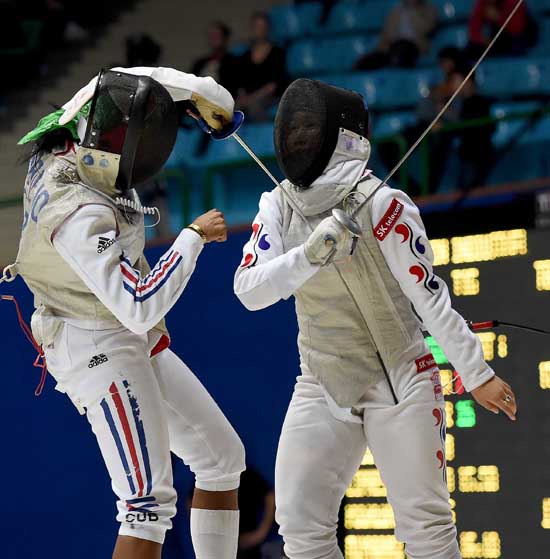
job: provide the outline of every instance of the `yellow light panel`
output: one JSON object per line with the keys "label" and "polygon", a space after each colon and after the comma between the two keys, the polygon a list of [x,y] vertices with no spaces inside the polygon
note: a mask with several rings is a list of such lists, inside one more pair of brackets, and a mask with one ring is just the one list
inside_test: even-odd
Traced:
{"label": "yellow light panel", "polygon": [[404,545],[396,540],[394,535],[347,535],[344,540],[345,554],[345,559],[405,559]]}
{"label": "yellow light panel", "polygon": [[480,291],[479,276],[479,270],[476,268],[467,268],[463,269],[452,270],[450,274],[451,276],[454,296],[473,296],[478,295]]}
{"label": "yellow light panel", "polygon": [[484,465],[479,467],[471,466],[463,466],[458,468],[458,487],[460,492],[466,493],[470,493],[474,492],[478,493],[499,492],[499,471],[497,466],[493,465]]}
{"label": "yellow light panel", "polygon": [[508,351],[507,336],[505,335],[499,335],[497,338],[497,353],[500,358],[504,358],[508,356]]}
{"label": "yellow light panel", "polygon": [[536,274],[536,290],[543,291],[550,290],[550,260],[539,260],[533,262],[533,266],[535,270]]}
{"label": "yellow light panel", "polygon": [[373,467],[359,469],[353,479],[351,484],[346,493],[346,497],[386,497],[387,493],[386,489],[380,477],[380,475],[377,469]]}
{"label": "yellow light panel", "polygon": [[452,253],[451,262],[455,264],[486,261],[491,261],[498,258],[521,255],[525,255],[528,249],[527,244],[527,231],[523,229],[517,229],[506,231],[496,231],[492,233],[451,238],[451,245]]}
{"label": "yellow light panel", "polygon": [[481,342],[485,360],[490,361],[494,359],[495,355],[495,348],[496,334],[492,332],[478,332],[477,335]]}
{"label": "yellow light panel", "polygon": [[456,501],[450,497],[449,502],[452,514],[453,519],[453,523],[457,524],[456,523],[456,510],[455,512],[456,506]]}
{"label": "yellow light panel", "polygon": [[434,239],[430,241],[431,248],[434,254],[434,266],[444,265],[449,264],[450,260],[450,247],[448,239]]}
{"label": "yellow light panel", "polygon": [[447,401],[445,402],[446,418],[446,424],[448,430],[454,426],[454,404],[451,402]]}
{"label": "yellow light panel", "polygon": [[539,377],[540,387],[543,389],[550,389],[550,361],[544,361],[539,363]]}
{"label": "yellow light panel", "polygon": [[452,466],[447,466],[447,483],[449,492],[452,493],[456,490],[456,485],[455,470]]}
{"label": "yellow light panel", "polygon": [[369,448],[368,447],[363,458],[361,465],[364,466],[374,465],[374,461],[373,456]]}
{"label": "yellow light panel", "polygon": [[542,528],[546,529],[550,529],[550,498],[544,498],[542,502],[542,520],[541,524]]}
{"label": "yellow light panel", "polygon": [[442,369],[444,370],[440,370],[440,375],[442,388],[444,396],[448,396],[452,394],[453,390],[453,382],[452,371],[447,369]]}
{"label": "yellow light panel", "polygon": [[382,530],[395,528],[395,522],[392,507],[387,503],[354,503],[346,505],[344,510],[345,528],[349,530]]}
{"label": "yellow light panel", "polygon": [[501,548],[500,537],[498,533],[493,531],[489,532],[482,532],[481,541],[477,541],[479,537],[477,532],[460,532],[459,539],[460,547],[463,559],[497,559],[501,557]]}
{"label": "yellow light panel", "polygon": [[446,457],[447,461],[451,461],[454,460],[455,456],[455,440],[453,435],[448,433],[447,432],[446,441]]}

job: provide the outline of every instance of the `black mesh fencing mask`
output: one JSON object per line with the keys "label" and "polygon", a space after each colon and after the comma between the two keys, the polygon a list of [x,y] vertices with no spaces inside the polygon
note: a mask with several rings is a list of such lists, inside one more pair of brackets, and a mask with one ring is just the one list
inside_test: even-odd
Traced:
{"label": "black mesh fencing mask", "polygon": [[171,153],[177,134],[178,120],[176,107],[168,91],[153,78],[112,71],[102,71],[99,76],[95,92],[91,104],[86,133],[77,154],[77,167],[82,180],[91,186],[110,193],[112,190],[122,192],[146,182],[159,172]]}
{"label": "black mesh fencing mask", "polygon": [[296,80],[287,88],[280,101],[275,120],[274,137],[275,151],[278,163],[286,178],[298,188],[307,189],[322,174],[333,154],[337,144],[339,130],[343,128],[364,137],[368,136],[368,111],[362,98],[358,93],[328,85],[320,81],[300,78]]}

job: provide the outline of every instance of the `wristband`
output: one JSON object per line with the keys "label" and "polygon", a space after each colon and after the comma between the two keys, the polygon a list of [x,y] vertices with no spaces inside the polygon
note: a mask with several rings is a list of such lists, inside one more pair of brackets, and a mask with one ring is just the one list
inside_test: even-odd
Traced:
{"label": "wristband", "polygon": [[199,235],[205,244],[207,241],[207,236],[203,230],[200,226],[194,223],[191,224],[186,227]]}

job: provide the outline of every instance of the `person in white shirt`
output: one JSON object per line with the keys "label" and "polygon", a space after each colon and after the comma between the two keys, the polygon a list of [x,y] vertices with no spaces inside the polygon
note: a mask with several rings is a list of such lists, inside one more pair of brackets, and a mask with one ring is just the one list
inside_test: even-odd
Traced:
{"label": "person in white shirt", "polygon": [[244,448],[239,438],[210,395],[186,365],[169,349],[170,337],[163,318],[181,296],[205,243],[226,240],[226,227],[222,212],[212,209],[183,230],[151,271],[144,256],[144,214],[155,211],[141,206],[135,189],[159,172],[174,146],[178,123],[175,102],[184,102],[219,134],[232,127],[234,102],[230,94],[210,78],[200,78],[168,68],[121,68],[99,74],[60,110],[44,118],[21,142],[35,141],[25,185],[23,229],[15,268],[34,294],[36,310],[32,320],[32,332],[44,351],[50,373],[79,410],[85,414],[96,437],[118,499],[119,532],[113,559],[160,559],[165,536],[176,510],[176,493],[173,485],[170,451],[185,461],[197,477],[191,515],[191,532],[197,559],[235,559],[237,548],[239,519],[237,496],[240,474],[245,469]]}
{"label": "person in white shirt", "polygon": [[[481,405],[496,413],[501,409],[514,421],[517,407],[512,389],[492,371],[484,360],[481,344],[452,306],[447,287],[433,272],[433,255],[418,209],[406,194],[381,183],[366,167],[370,152],[368,137],[369,115],[360,95],[313,80],[300,79],[290,85],[280,102],[275,122],[275,151],[280,166],[287,178],[279,187],[262,195],[251,238],[243,248],[243,259],[235,274],[234,291],[245,307],[256,312],[294,294],[299,327],[298,343],[301,370],[282,430],[277,455],[275,482],[278,521],[288,559],[343,559],[336,540],[339,506],[368,446],[387,489],[387,497],[394,510],[396,537],[405,544],[409,559],[459,559],[460,553],[453,524],[446,480],[445,445],[445,410],[438,368],[424,340],[422,330],[430,330],[462,377],[465,387]],[[334,208],[353,210],[362,235],[354,239],[332,214]]]}

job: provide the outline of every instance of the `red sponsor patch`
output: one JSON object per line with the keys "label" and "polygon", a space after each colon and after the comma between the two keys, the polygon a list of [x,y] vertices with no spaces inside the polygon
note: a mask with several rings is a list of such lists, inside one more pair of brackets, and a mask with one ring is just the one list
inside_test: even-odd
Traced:
{"label": "red sponsor patch", "polygon": [[380,241],[384,240],[387,235],[391,231],[401,215],[403,208],[403,204],[394,198],[391,203],[390,206],[377,225],[373,228],[373,232],[376,238]]}
{"label": "red sponsor patch", "polygon": [[417,371],[417,373],[422,373],[437,367],[437,364],[431,352],[428,354],[415,360]]}

